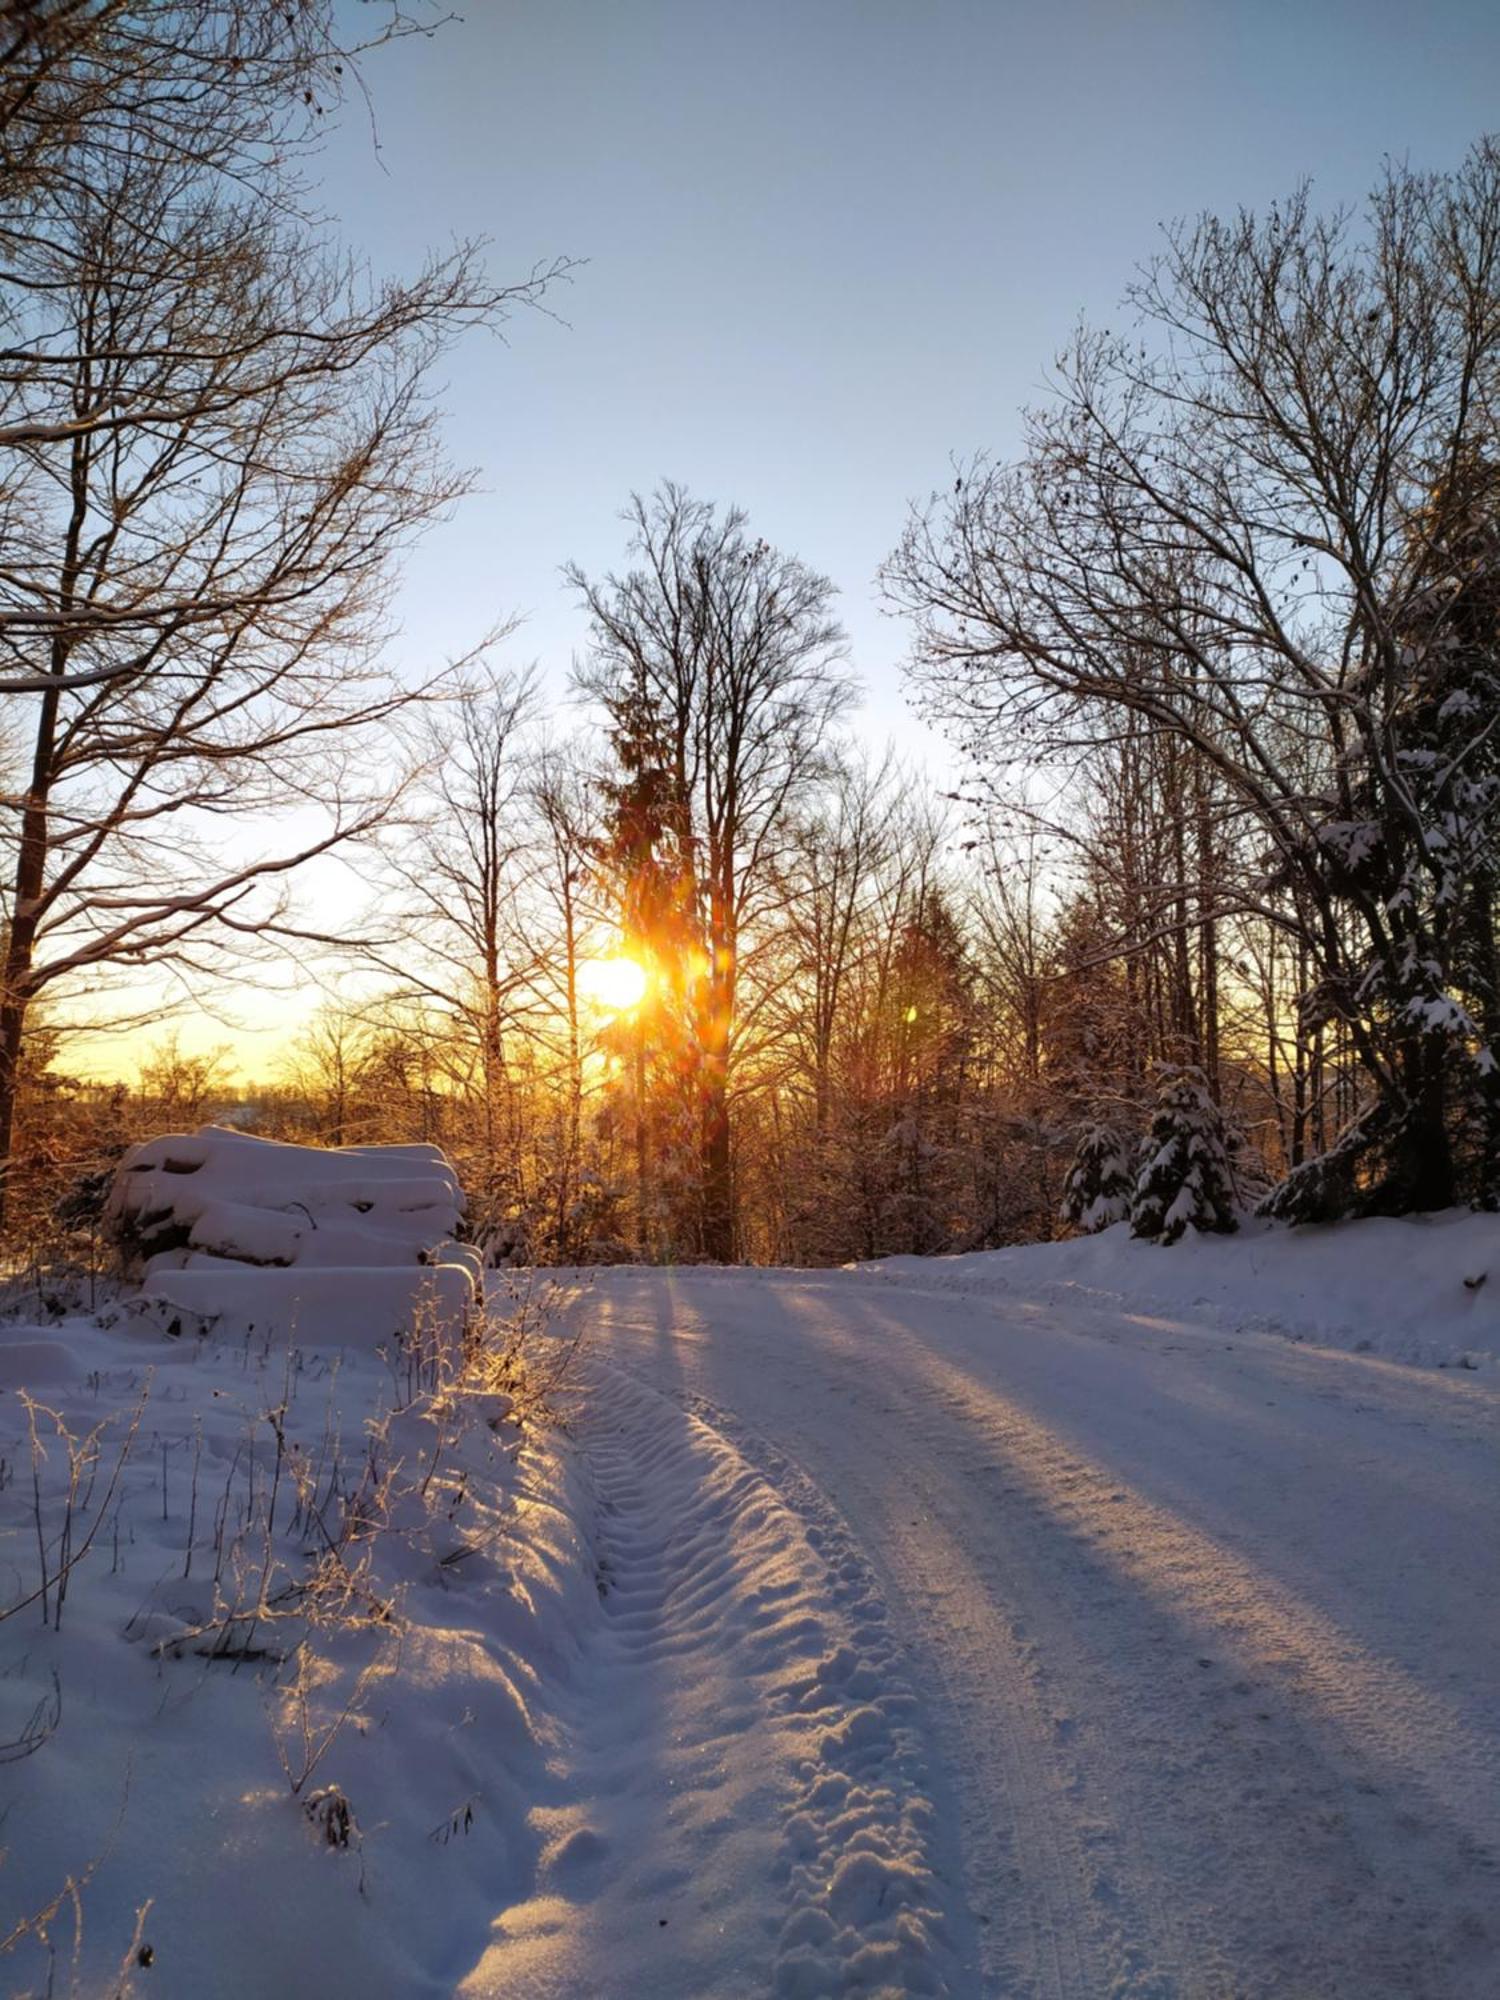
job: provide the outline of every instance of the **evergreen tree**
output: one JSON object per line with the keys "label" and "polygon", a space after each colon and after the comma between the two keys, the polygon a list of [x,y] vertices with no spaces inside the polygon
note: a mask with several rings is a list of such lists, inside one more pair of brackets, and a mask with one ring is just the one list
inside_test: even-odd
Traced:
{"label": "evergreen tree", "polygon": [[1402,1022],[1410,1037],[1426,1044],[1426,1063],[1439,1073],[1437,1115],[1446,1118],[1452,1153],[1447,1194],[1493,1208],[1500,1199],[1500,966],[1497,962],[1496,901],[1500,883],[1500,745],[1494,722],[1500,707],[1500,463],[1473,450],[1457,456],[1434,485],[1429,506],[1411,532],[1415,576],[1403,629],[1406,678],[1401,704],[1398,761],[1417,832],[1402,848],[1400,876],[1387,903],[1394,924],[1410,911],[1418,920],[1405,956]]}
{"label": "evergreen tree", "polygon": [[[1500,1197],[1500,1074],[1494,1055],[1500,1023],[1495,917],[1500,868],[1500,745],[1494,728],[1500,685],[1500,468],[1472,452],[1433,483],[1427,506],[1407,526],[1408,565],[1392,586],[1397,655],[1394,671],[1382,662],[1364,675],[1388,681],[1386,738],[1351,755],[1348,805],[1317,832],[1331,888],[1344,903],[1378,913],[1378,937],[1352,964],[1347,977],[1380,1040],[1389,1079],[1379,1099],[1360,1108],[1324,1156],[1304,1163],[1267,1199],[1262,1211],[1292,1222],[1446,1207],[1459,1198],[1492,1208]],[[1327,985],[1310,995],[1306,1026],[1338,1013],[1341,994]]]}
{"label": "evergreen tree", "polygon": [[1202,1231],[1230,1233],[1236,1229],[1228,1141],[1221,1113],[1211,1097],[1203,1072],[1195,1066],[1162,1066],[1157,1101],[1148,1133],[1142,1142],[1130,1210],[1131,1235],[1165,1244],[1177,1242],[1189,1224]]}
{"label": "evergreen tree", "polygon": [[967,944],[954,911],[940,889],[925,888],[896,940],[885,1004],[888,1072],[887,1122],[879,1155],[888,1177],[884,1203],[890,1248],[914,1254],[931,1254],[951,1242],[964,1166],[962,1115],[974,1063],[975,1007]]}
{"label": "evergreen tree", "polygon": [[1088,892],[1069,898],[1058,914],[1042,1036],[1043,1060],[1049,1085],[1070,1108],[1073,1119],[1107,1124],[1103,1099],[1132,1091],[1138,1082],[1146,1040],[1144,1013],[1132,988],[1139,974],[1139,960],[1122,952],[1120,926],[1110,921],[1097,895]]}
{"label": "evergreen tree", "polygon": [[643,1256],[692,1254],[698,1249],[690,1159],[694,1145],[698,1052],[693,1030],[693,988],[697,974],[695,911],[697,899],[690,807],[676,784],[664,749],[662,721],[649,691],[638,674],[613,689],[605,701],[619,774],[600,781],[605,808],[602,831],[592,842],[595,872],[615,901],[624,949],[647,974],[647,990],[639,1005],[606,1028],[600,1039],[618,1059],[627,1082],[624,1102],[614,1108],[630,1125],[634,1158],[637,1253]]}
{"label": "evergreen tree", "polygon": [[1131,1210],[1133,1181],[1126,1144],[1111,1127],[1097,1123],[1083,1126],[1074,1159],[1065,1181],[1061,1214],[1066,1222],[1082,1233],[1095,1233],[1125,1219]]}

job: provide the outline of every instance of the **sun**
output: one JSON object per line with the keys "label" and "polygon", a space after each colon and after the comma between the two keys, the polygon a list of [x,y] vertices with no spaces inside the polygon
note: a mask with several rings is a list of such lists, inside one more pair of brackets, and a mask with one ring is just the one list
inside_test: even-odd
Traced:
{"label": "sun", "polygon": [[638,962],[627,956],[583,961],[577,969],[577,985],[581,994],[601,1009],[613,1013],[627,1012],[639,1005],[645,995],[648,981],[645,970]]}

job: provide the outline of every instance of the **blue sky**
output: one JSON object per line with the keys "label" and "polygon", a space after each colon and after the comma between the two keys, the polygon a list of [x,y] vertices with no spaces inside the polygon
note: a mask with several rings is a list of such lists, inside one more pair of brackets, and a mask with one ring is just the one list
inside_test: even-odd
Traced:
{"label": "blue sky", "polygon": [[[1113,326],[1121,293],[1166,218],[1269,201],[1307,174],[1328,205],[1359,200],[1387,154],[1443,169],[1500,116],[1500,6],[1465,0],[1419,8],[1386,0],[1115,0],[566,0],[470,0],[466,19],[368,61],[376,131],[356,98],[320,164],[330,219],[377,270],[412,269],[431,246],[482,235],[501,278],[563,254],[585,261],[549,317],[519,316],[505,344],[474,336],[450,356],[443,398],[453,456],[477,470],[481,489],[411,557],[397,602],[399,656],[413,671],[463,651],[502,617],[525,616],[508,657],[538,664],[560,714],[583,624],[557,572],[570,557],[597,571],[623,559],[622,505],[665,475],[748,509],[757,531],[832,576],[868,700],[859,726],[945,774],[946,748],[904,705],[901,624],[880,614],[873,579],[913,500],[948,482],[950,456],[1014,448],[1019,407],[1044,393],[1048,364],[1082,315]],[[185,1021],[187,1044],[233,1043],[246,1068],[264,1069],[300,1007],[279,981],[266,996],[228,995],[229,1016]],[[320,880],[307,885],[315,911],[349,896]],[[102,1040],[90,1061],[111,1068],[122,1051]],[[363,0],[338,0],[354,24]]]}
{"label": "blue sky", "polygon": [[1418,8],[1385,0],[1200,0],[990,0],[473,0],[465,20],[369,62],[380,151],[361,112],[352,112],[326,158],[326,201],[350,240],[382,268],[410,266],[434,241],[484,234],[502,277],[561,253],[588,261],[555,302],[567,325],[530,315],[512,324],[507,347],[476,337],[451,358],[445,395],[454,455],[478,469],[483,489],[413,559],[400,602],[403,654],[414,664],[462,649],[500,615],[526,615],[510,656],[538,659],[559,702],[582,625],[556,573],[567,557],[599,569],[622,557],[621,504],[665,474],[749,509],[756,529],[832,576],[870,698],[865,727],[944,757],[903,706],[901,626],[879,614],[872,579],[913,498],[944,482],[950,454],[1014,446],[1017,408],[1043,391],[1048,363],[1081,314],[1113,325],[1122,289],[1170,216],[1263,202],[1311,174],[1321,201],[1357,201],[1387,153],[1443,168],[1500,115],[1500,8],[1472,1]]}

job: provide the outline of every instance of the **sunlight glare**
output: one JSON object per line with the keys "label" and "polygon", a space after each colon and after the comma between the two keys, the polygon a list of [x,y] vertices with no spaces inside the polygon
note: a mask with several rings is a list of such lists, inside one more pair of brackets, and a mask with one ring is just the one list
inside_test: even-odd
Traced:
{"label": "sunlight glare", "polygon": [[595,1005],[609,1012],[626,1012],[639,1005],[646,992],[647,976],[643,967],[633,959],[623,955],[586,961],[578,967],[577,982],[580,993]]}

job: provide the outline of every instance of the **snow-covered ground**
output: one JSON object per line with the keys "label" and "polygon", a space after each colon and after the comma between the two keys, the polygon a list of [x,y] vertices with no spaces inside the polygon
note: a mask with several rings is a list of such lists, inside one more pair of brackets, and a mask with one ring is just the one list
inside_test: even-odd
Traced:
{"label": "snow-covered ground", "polygon": [[[1048,1996],[1048,2000],[1491,2000],[1500,1989],[1500,1397],[1489,1357],[1500,1303],[1500,1225],[1487,1217],[1256,1234],[1161,1250],[1118,1236],[847,1272],[599,1272],[568,1289],[532,1364],[546,1374],[575,1330],[585,1344],[552,1399],[563,1426],[521,1428],[474,1382],[436,1399],[359,1339],[167,1336],[140,1313],[0,1333],[0,1611],[38,1577],[24,1387],[77,1437],[108,1419],[80,1523],[101,1523],[69,1586],[58,1631],[34,1602],[0,1620],[0,1935],[84,1871],[78,1993],[687,2000],[688,1995]],[[0,1985],[75,1991],[68,1899],[51,1925],[56,1965],[31,1936],[0,1962]],[[382,1481],[379,1532],[338,1541],[349,1588],[331,1587],[323,1521],[356,1518],[370,1452]],[[49,1431],[44,1536],[58,1533],[66,1447]],[[256,1601],[269,1548],[275,1606],[251,1633],[218,1598]],[[277,1524],[268,1540],[269,1484],[286,1434]],[[135,1443],[116,1483],[113,1468],[149,1375]],[[316,1568],[316,1604],[275,1594]],[[311,1775],[293,1776],[344,1713]]]}
{"label": "snow-covered ground", "polygon": [[38,1995],[448,1993],[482,1946],[493,1910],[528,1893],[539,1849],[531,1818],[547,1772],[545,1727],[597,1605],[593,1502],[537,1407],[568,1353],[552,1342],[540,1367],[526,1365],[540,1294],[495,1299],[485,1342],[474,1307],[479,1258],[453,1241],[463,1202],[447,1161],[430,1146],[311,1152],[211,1128],[138,1147],[124,1160],[109,1206],[140,1283],[91,1317],[0,1325],[0,1964],[6,1992]]}
{"label": "snow-covered ground", "polygon": [[[503,1397],[466,1387],[432,1399],[399,1355],[262,1340],[170,1339],[134,1312],[0,1332],[0,1610],[0,1796],[4,1802],[0,1937],[62,1897],[52,1921],[0,1959],[0,1989],[9,1994],[231,1996],[446,1992],[482,1943],[493,1908],[525,1893],[536,1861],[529,1816],[544,1780],[546,1749],[535,1728],[596,1604],[587,1496],[541,1429],[518,1426]],[[54,1577],[61,1563],[71,1465],[78,1465],[67,1592],[40,1600],[37,1515]],[[35,1513],[25,1388],[36,1401],[40,1504]]]}
{"label": "snow-covered ground", "polygon": [[1108,1307],[1129,1313],[1187,1311],[1196,1323],[1271,1335],[1426,1365],[1486,1368],[1500,1363],[1500,1217],[1457,1210],[1439,1214],[1290,1230],[1268,1222],[1248,1220],[1234,1237],[1190,1235],[1169,1249],[1132,1239],[1126,1224],[1067,1242],[936,1258],[893,1258],[859,1268],[894,1281],[943,1290],[1057,1306]]}
{"label": "snow-covered ground", "polygon": [[[951,1954],[930,1961],[953,1995],[1048,1996],[1048,2000],[1493,2000],[1500,1984],[1500,1404],[1492,1372],[1393,1364],[1387,1354],[1493,1354],[1500,1222],[1467,1217],[1148,1247],[1107,1240],[849,1272],[618,1271],[604,1275],[588,1310],[612,1363],[732,1441],[833,1551],[830,1586],[851,1547],[890,1642],[866,1685],[914,1692],[911,1754],[931,1809],[923,1896],[943,1919]],[[808,1950],[807,1992],[845,1991],[837,1933]],[[672,1983],[664,1959],[655,1977],[597,1987],[601,1993],[717,1991]]]}

